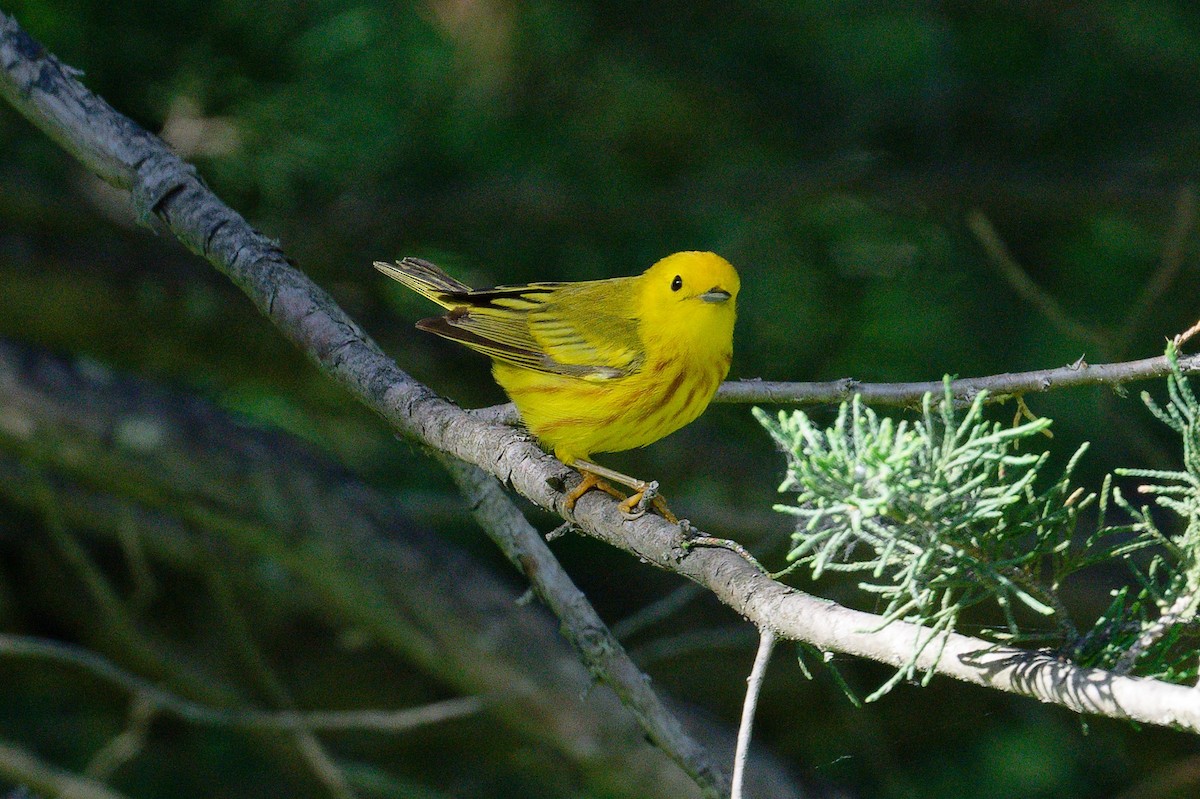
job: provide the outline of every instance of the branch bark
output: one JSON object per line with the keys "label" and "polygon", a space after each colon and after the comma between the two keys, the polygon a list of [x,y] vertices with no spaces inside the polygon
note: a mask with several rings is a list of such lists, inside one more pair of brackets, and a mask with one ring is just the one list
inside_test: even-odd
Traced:
{"label": "branch bark", "polygon": [[[1131,382],[1164,377],[1172,371],[1164,355],[1132,361],[1089,365],[1082,358],[1075,363],[1054,368],[950,380],[950,389],[956,406],[968,407],[982,391],[988,391],[988,402],[1000,402],[1015,397],[1072,387],[1093,386],[1115,387]],[[817,405],[845,403],[858,394],[869,405],[919,408],[925,395],[942,396],[944,387],[941,381],[877,383],[845,378],[839,380],[819,382],[782,382],[747,379],[722,383],[713,402],[729,404]],[[512,402],[469,411],[477,421],[515,425],[520,419]],[[1179,368],[1183,374],[1200,374],[1200,355],[1179,357]]]}
{"label": "branch bark", "polygon": [[554,556],[543,538],[512,503],[494,478],[462,462],[440,455],[439,459],[450,472],[469,504],[476,519],[493,541],[530,582],[551,611],[563,621],[563,632],[582,655],[595,676],[609,685],[632,712],[654,743],[670,757],[713,799],[722,799],[728,792],[729,778],[713,763],[704,748],[688,734],[651,688],[648,678],[637,666]]}

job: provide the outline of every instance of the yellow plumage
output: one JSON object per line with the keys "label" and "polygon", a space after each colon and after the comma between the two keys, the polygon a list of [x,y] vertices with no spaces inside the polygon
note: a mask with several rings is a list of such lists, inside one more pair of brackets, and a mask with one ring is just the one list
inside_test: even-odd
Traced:
{"label": "yellow plumage", "polygon": [[492,357],[494,377],[516,405],[528,429],[564,463],[619,480],[625,477],[586,462],[593,453],[623,450],[647,445],[686,425],[702,413],[728,371],[731,360],[736,297],[741,283],[730,263],[710,252],[680,252],[660,260],[640,276],[571,283],[548,282],[474,290],[427,262],[409,257],[395,264],[375,263],[379,270],[448,309],[447,315],[423,320],[416,326],[458,342]]}

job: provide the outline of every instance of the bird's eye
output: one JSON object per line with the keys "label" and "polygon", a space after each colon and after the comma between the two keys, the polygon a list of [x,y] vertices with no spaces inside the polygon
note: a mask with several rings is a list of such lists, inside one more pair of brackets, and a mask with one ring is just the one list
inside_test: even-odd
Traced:
{"label": "bird's eye", "polygon": [[682,288],[683,282],[681,276],[676,275],[673,280],[671,284],[671,289],[674,293],[674,291],[678,291]]}

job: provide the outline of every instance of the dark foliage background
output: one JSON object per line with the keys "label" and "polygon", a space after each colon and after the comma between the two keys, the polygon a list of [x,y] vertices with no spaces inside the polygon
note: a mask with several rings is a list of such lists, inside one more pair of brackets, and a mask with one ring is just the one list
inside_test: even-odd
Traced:
{"label": "dark foliage background", "polygon": [[[370,269],[371,260],[419,254],[475,285],[632,274],[675,249],[713,249],[737,264],[743,279],[733,378],[923,380],[1153,355],[1199,316],[1195,236],[1182,238],[1181,270],[1165,291],[1138,302],[1157,273],[1200,163],[1200,7],[1184,2],[785,2],[657,4],[482,0],[246,2],[8,0],[6,10],[117,108],[174,143],[227,202],[275,239],[417,378],[468,407],[501,401],[483,359],[411,328],[433,309]],[[415,518],[508,573],[468,520],[445,475],[315,373],[223,278],[179,246],[136,225],[125,199],[101,185],[7,107],[0,111],[0,334],[196,393],[259,424],[298,434],[370,482],[399,493]],[[774,665],[761,712],[760,741],[803,773],[873,797],[1195,796],[1196,742],[1181,734],[1078,719],[1067,712],[942,681],[855,710],[825,672],[806,683],[785,648]],[[675,508],[707,530],[757,545],[776,566],[788,520],[769,511],[783,464],[745,407],[717,406],[696,424],[647,450],[605,457],[605,464],[662,480]],[[730,614],[704,599],[629,643],[659,686],[733,724],[754,642]],[[425,736],[449,753],[432,770],[421,746],[373,737],[372,752],[413,785],[465,796],[567,796],[569,779],[522,750],[520,742],[461,722]],[[0,661],[0,737],[29,741],[76,765],[122,725],[121,699],[56,670]],[[47,546],[42,517],[0,501],[0,628],[83,641],[87,609]],[[1111,467],[1175,463],[1174,443],[1134,398],[1081,389],[1032,399],[1033,410],[1056,419],[1053,448],[1064,458],[1085,438],[1094,444],[1079,474],[1094,486]],[[131,795],[262,796],[264,776],[251,746],[164,724],[151,750],[117,781]],[[312,707],[336,707],[360,698],[329,664],[332,633],[321,621],[263,615],[254,620],[275,664]],[[619,621],[677,583],[589,541],[565,539],[554,546],[607,620]],[[980,210],[1033,280],[1078,324],[1069,331],[1033,307],[996,268],[967,223]],[[369,697],[379,704],[409,702],[431,678],[404,671],[405,689]],[[839,659],[850,685],[868,690],[886,671]],[[168,630],[199,612],[186,594],[162,604]],[[1109,585],[1078,586],[1080,607],[1102,607]],[[366,661],[363,672],[385,683],[402,665]],[[475,758],[490,765],[469,779],[453,772]],[[852,586],[833,583],[819,591],[852,602]]]}

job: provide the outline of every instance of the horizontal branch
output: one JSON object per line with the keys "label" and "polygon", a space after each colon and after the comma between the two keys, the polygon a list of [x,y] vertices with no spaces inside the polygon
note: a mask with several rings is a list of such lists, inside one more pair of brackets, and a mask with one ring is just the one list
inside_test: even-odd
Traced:
{"label": "horizontal branch", "polygon": [[[839,380],[820,382],[777,382],[752,379],[724,382],[712,401],[727,404],[806,405],[835,404],[851,400],[857,394],[868,405],[919,407],[925,395],[942,396],[945,387],[941,381],[877,383],[845,378]],[[988,391],[990,402],[999,402],[1015,396],[1081,386],[1116,386],[1131,382],[1164,377],[1172,371],[1164,355],[1134,361],[1105,364],[1088,364],[1082,360],[1062,367],[951,380],[950,389],[957,405],[969,406],[981,391]],[[514,404],[506,403],[469,411],[479,421],[513,425],[520,421]],[[1200,355],[1179,357],[1179,369],[1186,374],[1200,373]]]}
{"label": "horizontal branch", "polygon": [[[684,531],[651,514],[631,522],[623,519],[612,499],[597,491],[583,496],[572,513],[565,508],[564,484],[573,474],[518,431],[480,421],[441,399],[399,369],[322,290],[286,261],[277,246],[252,230],[243,219],[213,196],[189,168],[153,137],[126,135],[131,124],[83,88],[0,14],[0,82],[8,99],[38,126],[69,139],[84,139],[88,145],[67,145],[85,165],[116,186],[130,189],[141,212],[156,215],[181,241],[227,274],[282,331],[330,376],[400,432],[479,467],[506,482],[535,503],[568,519],[587,533],[705,586],[726,604],[779,636],[901,667],[929,632],[916,625],[896,622],[880,630],[881,617],[838,606],[772,580],[736,554],[720,547],[692,547]],[[1055,703],[1078,711],[1200,731],[1200,693],[1178,686],[1073,666],[1047,655],[989,643],[957,634],[950,636],[936,670],[954,678]],[[85,108],[63,114],[64,96]],[[917,662],[922,669],[934,666],[933,652]],[[64,81],[72,86],[67,95],[57,94]]]}
{"label": "horizontal branch", "polygon": [[[969,405],[981,391],[988,391],[991,401],[999,401],[1010,397],[1080,386],[1115,386],[1130,382],[1163,377],[1172,371],[1164,355],[1134,361],[1104,364],[1088,364],[1082,360],[1062,367],[970,378],[959,378],[951,380],[951,391],[957,403]],[[941,381],[893,383],[872,383],[846,378],[827,382],[770,382],[758,380],[729,381],[720,386],[714,401],[726,403],[789,404],[836,404],[860,395],[868,405],[919,406],[927,393],[939,398],[945,389]],[[1186,374],[1200,373],[1200,354],[1179,358],[1179,368]]]}

